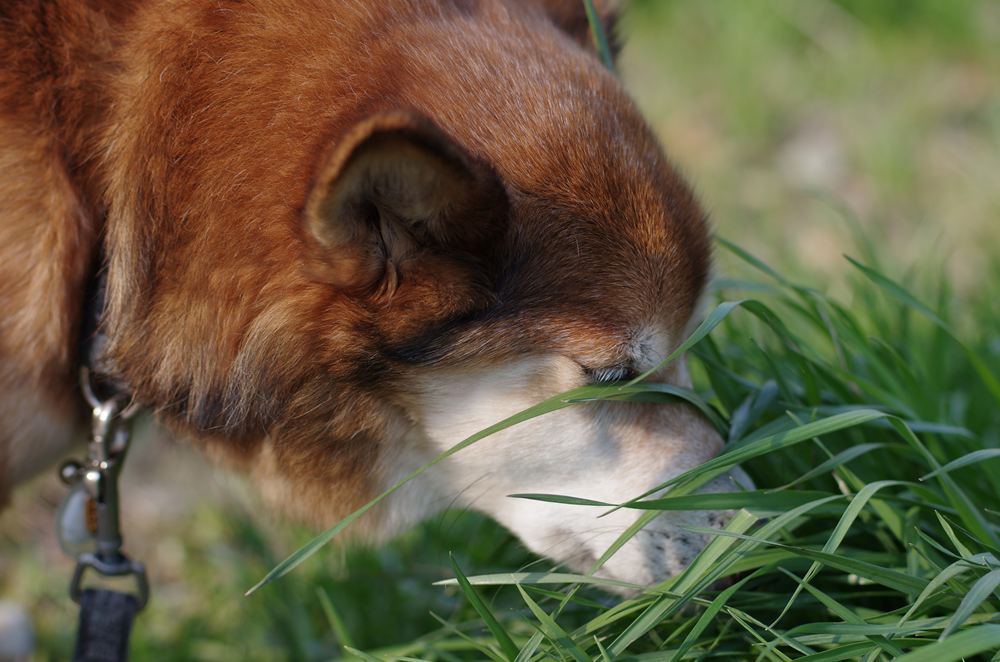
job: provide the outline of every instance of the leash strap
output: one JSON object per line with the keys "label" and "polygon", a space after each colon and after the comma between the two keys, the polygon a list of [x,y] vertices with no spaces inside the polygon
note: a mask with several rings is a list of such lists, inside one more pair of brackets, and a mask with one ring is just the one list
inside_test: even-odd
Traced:
{"label": "leash strap", "polygon": [[81,591],[79,602],[80,606],[77,640],[72,662],[120,662],[128,659],[128,641],[134,617],[142,609],[139,601],[134,595],[110,590],[88,588]]}

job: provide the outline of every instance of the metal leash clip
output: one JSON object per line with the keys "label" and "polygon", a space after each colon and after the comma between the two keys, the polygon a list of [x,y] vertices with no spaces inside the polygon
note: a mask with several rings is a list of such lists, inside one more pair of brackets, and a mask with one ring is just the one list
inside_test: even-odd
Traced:
{"label": "metal leash clip", "polygon": [[102,398],[97,395],[98,389],[91,371],[86,367],[81,370],[81,389],[92,410],[92,424],[86,460],[82,463],[71,459],[60,467],[60,478],[72,488],[59,511],[58,530],[60,543],[65,551],[76,558],[77,563],[70,585],[70,596],[75,602],[80,603],[83,580],[88,568],[105,577],[134,577],[136,586],[135,596],[140,609],[148,602],[149,588],[144,565],[122,553],[118,480],[129,446],[131,429],[130,420],[138,408],[127,403],[125,397],[117,393]]}

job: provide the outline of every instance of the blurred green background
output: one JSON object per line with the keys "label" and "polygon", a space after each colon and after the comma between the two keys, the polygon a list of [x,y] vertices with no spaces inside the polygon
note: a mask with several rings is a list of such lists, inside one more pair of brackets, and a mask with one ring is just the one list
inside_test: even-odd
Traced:
{"label": "blurred green background", "polygon": [[[1000,251],[1000,2],[961,0],[774,0],[650,0],[633,2],[620,24],[625,47],[619,67],[625,82],[663,140],[669,154],[692,181],[710,211],[717,232],[786,271],[831,292],[844,287],[845,253],[866,252],[887,271],[936,293],[945,281],[955,302],[978,301],[984,280],[997,277]],[[367,648],[405,642],[441,626],[432,614],[460,623],[469,608],[455,590],[429,587],[432,581],[453,576],[447,553],[452,550],[465,571],[487,572],[522,567],[535,561],[518,543],[490,521],[465,513],[448,512],[379,551],[330,548],[285,579],[247,600],[241,594],[278,560],[309,538],[309,533],[263,510],[242,480],[212,467],[182,444],[167,441],[148,424],[125,476],[127,548],[149,565],[155,598],[136,626],[134,659],[320,659],[337,654],[341,642]],[[28,606],[37,624],[41,659],[66,659],[75,627],[75,610],[64,594],[73,564],[60,553],[53,534],[53,513],[64,491],[51,474],[15,494],[14,506],[0,515],[0,596]],[[722,259],[717,270],[726,276],[730,263]]]}
{"label": "blurred green background", "polygon": [[694,182],[712,213],[718,232],[773,263],[819,277],[839,274],[845,266],[841,254],[853,250],[855,224],[879,247],[885,260],[935,279],[943,272],[961,291],[972,289],[996,255],[1000,230],[1000,3],[951,0],[770,1],[766,2],[649,0],[635,4],[622,25],[629,42],[621,68],[627,85],[665,142],[669,153]]}

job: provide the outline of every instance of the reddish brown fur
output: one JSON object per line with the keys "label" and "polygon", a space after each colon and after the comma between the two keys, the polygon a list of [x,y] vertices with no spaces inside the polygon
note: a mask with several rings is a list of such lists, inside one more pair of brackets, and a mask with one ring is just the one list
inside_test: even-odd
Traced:
{"label": "reddish brown fur", "polygon": [[[621,320],[665,319],[677,333],[690,316],[704,283],[709,253],[702,213],[621,88],[589,50],[580,2],[382,0],[376,3],[320,0],[104,2],[9,0],[0,9],[0,361],[0,390],[28,382],[67,420],[80,413],[74,390],[76,331],[89,265],[102,231],[109,261],[108,368],[172,428],[260,475],[295,511],[317,522],[329,521],[371,496],[376,460],[410,422],[404,391],[409,372],[429,362],[492,361],[530,351],[558,351],[592,366],[615,364],[625,340]],[[479,224],[470,243],[410,241],[382,266],[323,244],[309,228],[307,201],[337,179],[326,171],[345,137],[379,113],[396,113],[400,124],[469,172],[482,190],[464,213]],[[0,422],[0,465],[9,433]]]}

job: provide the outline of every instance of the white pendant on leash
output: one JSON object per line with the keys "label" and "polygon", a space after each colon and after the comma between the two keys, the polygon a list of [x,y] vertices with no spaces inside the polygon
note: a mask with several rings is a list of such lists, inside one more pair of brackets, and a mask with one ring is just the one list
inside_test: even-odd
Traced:
{"label": "white pendant on leash", "polygon": [[59,507],[56,518],[57,536],[60,546],[67,555],[74,557],[87,552],[96,552],[97,548],[96,533],[97,529],[96,512],[96,503],[83,481],[78,479],[78,466],[74,463],[67,463],[60,472],[63,479],[71,483],[71,488]]}

